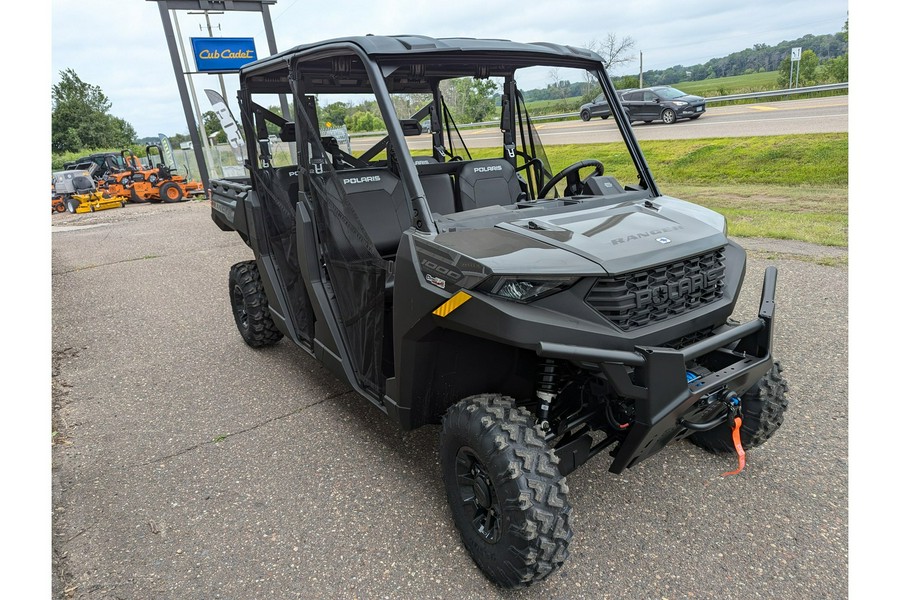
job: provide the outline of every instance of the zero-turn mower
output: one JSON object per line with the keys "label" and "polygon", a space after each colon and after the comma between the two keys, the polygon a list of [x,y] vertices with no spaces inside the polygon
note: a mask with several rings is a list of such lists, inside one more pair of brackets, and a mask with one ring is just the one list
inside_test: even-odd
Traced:
{"label": "zero-turn mower", "polygon": [[183,176],[174,173],[175,169],[169,167],[165,164],[160,145],[152,144],[146,147],[148,165],[154,165],[154,156],[150,149],[155,149],[158,160],[156,167],[146,169],[140,172],[141,176],[136,173],[130,184],[130,199],[135,202],[152,201],[161,201],[171,203],[182,201],[192,196],[205,194],[201,183],[186,180]]}

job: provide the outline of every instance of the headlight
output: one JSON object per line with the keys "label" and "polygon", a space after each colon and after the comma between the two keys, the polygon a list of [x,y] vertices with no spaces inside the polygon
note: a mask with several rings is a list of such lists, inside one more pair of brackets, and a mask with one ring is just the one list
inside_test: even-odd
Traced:
{"label": "headlight", "polygon": [[686,106],[688,103],[689,102],[679,101],[672,101],[672,103],[673,105],[681,107],[682,106]]}
{"label": "headlight", "polygon": [[563,290],[574,284],[579,279],[575,277],[525,277],[491,276],[476,288],[480,291],[509,300],[526,303],[542,298]]}

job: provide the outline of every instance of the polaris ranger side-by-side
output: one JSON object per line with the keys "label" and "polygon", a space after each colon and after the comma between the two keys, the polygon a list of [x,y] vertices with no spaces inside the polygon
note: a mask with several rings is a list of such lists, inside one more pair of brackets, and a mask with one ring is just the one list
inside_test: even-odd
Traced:
{"label": "polaris ranger side-by-side", "polygon": [[[238,232],[256,258],[232,266],[228,285],[236,324],[247,345],[262,348],[288,336],[404,429],[441,423],[440,465],[453,518],[473,559],[492,580],[505,587],[527,586],[546,577],[565,562],[572,534],[565,476],[605,449],[613,455],[609,470],[618,474],[684,437],[713,452],[738,452],[765,442],[784,421],[786,385],[772,354],[776,270],[767,268],[757,317],[741,325],[731,319],[745,271],[746,253],[727,237],[725,218],[710,210],[660,193],[598,54],[561,45],[491,40],[364,36],[303,45],[243,67],[238,98],[249,151],[249,177],[211,181],[212,218],[222,230]],[[575,81],[608,98],[613,119],[602,123],[533,123],[524,91],[560,88]],[[319,130],[333,116],[324,109],[337,100],[354,109],[354,125],[373,124],[381,133],[354,138],[352,154]],[[594,128],[598,144],[565,147],[554,156],[572,156],[567,166],[551,165],[538,134],[553,136],[570,126]],[[461,130],[455,124],[474,119],[484,98],[500,115],[498,127]],[[281,93],[291,96],[295,114],[288,120],[270,110]],[[596,156],[573,156],[587,149]]]}

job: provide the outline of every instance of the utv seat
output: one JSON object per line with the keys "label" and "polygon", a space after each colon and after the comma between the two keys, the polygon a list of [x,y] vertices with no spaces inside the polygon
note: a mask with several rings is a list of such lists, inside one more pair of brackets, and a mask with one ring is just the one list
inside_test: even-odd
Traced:
{"label": "utv seat", "polygon": [[[442,215],[451,214],[457,212],[452,179],[449,173],[437,173],[433,174],[420,175],[420,180],[429,206],[432,212]],[[414,157],[415,166],[426,164],[438,164],[434,157]]]}
{"label": "utv seat", "polygon": [[347,169],[337,173],[338,181],[342,186],[348,202],[356,213],[365,231],[380,255],[391,260],[396,254],[403,231],[412,226],[409,210],[400,180],[386,168]]}
{"label": "utv seat", "polygon": [[510,205],[527,198],[522,190],[514,168],[510,163],[503,159],[474,160],[463,165],[458,174],[459,207],[462,211],[497,205]]}

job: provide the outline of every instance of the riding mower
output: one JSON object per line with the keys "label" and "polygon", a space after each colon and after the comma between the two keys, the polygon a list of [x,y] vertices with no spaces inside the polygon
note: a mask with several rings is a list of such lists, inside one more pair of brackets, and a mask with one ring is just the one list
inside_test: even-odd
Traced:
{"label": "riding mower", "polygon": [[146,147],[148,165],[152,166],[154,162],[154,157],[150,150],[155,148],[158,161],[155,168],[150,168],[135,174],[130,183],[130,197],[133,202],[154,201],[163,201],[169,203],[179,202],[192,196],[205,194],[201,183],[186,180],[183,176],[174,173],[175,169],[167,166],[164,161],[162,151],[159,145],[151,144]]}
{"label": "riding mower", "polygon": [[[52,195],[51,205],[54,212],[62,212],[66,210],[71,213],[83,213],[114,208],[124,207],[126,199],[122,196],[105,194],[97,188],[91,175],[96,165],[92,165],[90,169],[62,171],[54,173],[52,179]],[[61,211],[59,206],[64,206]]]}
{"label": "riding mower", "polygon": [[[111,196],[123,196],[127,198],[131,195],[131,183],[135,177],[142,178],[148,174],[141,163],[140,159],[130,151],[122,149],[121,154],[124,169],[110,169],[107,173],[98,183],[99,188],[107,193]],[[130,198],[134,202],[147,202],[142,198]]]}

